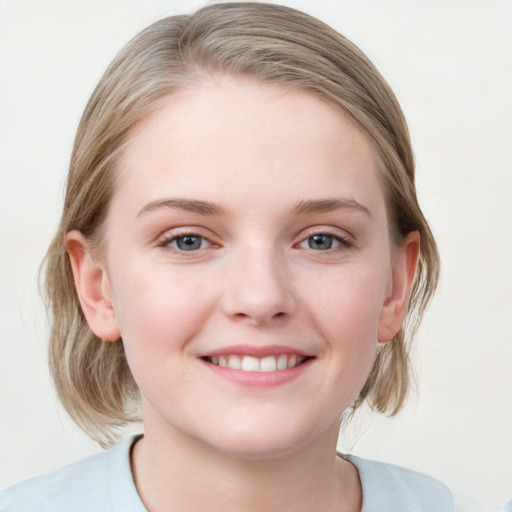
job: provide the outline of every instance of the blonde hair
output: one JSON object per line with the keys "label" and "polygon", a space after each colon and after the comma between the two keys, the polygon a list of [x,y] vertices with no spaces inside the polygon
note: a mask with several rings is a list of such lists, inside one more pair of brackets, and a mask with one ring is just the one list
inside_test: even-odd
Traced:
{"label": "blonde hair", "polygon": [[409,387],[409,347],[408,343],[436,286],[439,264],[435,241],[418,204],[414,182],[414,163],[407,126],[398,102],[388,85],[370,61],[355,45],[319,20],[291,8],[263,3],[228,3],[208,6],[189,16],[183,15],[165,18],[149,26],[128,43],[109,66],[89,100],[78,128],[71,159],[64,207],[60,225],[46,256],[46,294],[52,318],[50,345],[50,367],[59,397],[69,414],[84,431],[103,445],[114,442],[117,428],[137,419],[138,389],[127,364],[122,341],[106,342],[96,337],[87,324],[78,300],[65,244],[65,234],[71,230],[79,230],[94,244],[101,245],[103,224],[116,183],[116,164],[133,126],[156,108],[164,97],[211,74],[243,75],[258,81],[308,91],[325,99],[351,117],[374,146],[386,197],[390,229],[394,246],[398,246],[408,232],[419,231],[421,238],[419,265],[411,294],[405,326],[392,341],[381,346],[368,379],[352,406],[354,410],[366,401],[375,410],[393,415],[401,408]]}

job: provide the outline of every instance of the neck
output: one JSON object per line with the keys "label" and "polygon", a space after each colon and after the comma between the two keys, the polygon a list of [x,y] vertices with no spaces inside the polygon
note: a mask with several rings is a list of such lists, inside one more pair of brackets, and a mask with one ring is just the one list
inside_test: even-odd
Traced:
{"label": "neck", "polygon": [[351,464],[336,456],[335,450],[338,431],[338,425],[333,425],[332,432],[292,453],[274,458],[240,459],[215,450],[177,432],[161,434],[148,428],[144,437],[136,443],[132,455],[132,467],[135,483],[142,500],[149,512],[165,512],[202,510],[232,512],[272,511],[321,510],[327,512],[359,512],[361,505],[361,489],[357,471]]}

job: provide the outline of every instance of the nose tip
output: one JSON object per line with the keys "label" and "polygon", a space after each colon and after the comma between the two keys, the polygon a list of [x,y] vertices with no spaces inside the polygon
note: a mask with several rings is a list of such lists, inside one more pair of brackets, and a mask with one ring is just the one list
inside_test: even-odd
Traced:
{"label": "nose tip", "polygon": [[267,259],[265,260],[260,259],[253,264],[246,261],[237,272],[232,272],[225,291],[223,308],[226,314],[233,319],[250,322],[257,324],[264,324],[269,322],[282,321],[292,315],[295,310],[295,299],[291,287],[291,280],[286,274],[285,264],[280,265]]}

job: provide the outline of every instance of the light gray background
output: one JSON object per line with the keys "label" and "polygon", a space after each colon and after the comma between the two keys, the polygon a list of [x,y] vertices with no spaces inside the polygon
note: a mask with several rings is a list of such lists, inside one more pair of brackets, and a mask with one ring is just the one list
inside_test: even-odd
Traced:
{"label": "light gray background", "polygon": [[[512,240],[512,0],[455,1],[293,0],[283,2],[324,19],[359,45],[374,61],[395,90],[409,120],[418,166],[418,185],[420,200],[437,236],[443,260],[443,275],[440,288],[416,341],[415,358],[419,391],[410,401],[406,411],[393,421],[363,413],[351,426],[341,442],[341,448],[363,456],[392,462],[432,474],[495,511],[512,492],[512,336],[510,327],[512,275],[511,266]],[[110,60],[129,38],[152,21],[169,14],[192,10],[205,2],[161,0],[117,1],[54,1],[0,0],[0,378],[0,487],[59,466],[100,449],[72,424],[56,401],[46,370],[46,318],[37,293],[37,268],[57,224],[67,164],[77,123],[92,89]]]}

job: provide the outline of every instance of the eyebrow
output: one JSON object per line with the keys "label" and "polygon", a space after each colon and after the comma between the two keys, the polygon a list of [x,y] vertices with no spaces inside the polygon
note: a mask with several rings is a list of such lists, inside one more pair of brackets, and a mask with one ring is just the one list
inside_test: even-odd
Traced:
{"label": "eyebrow", "polygon": [[153,201],[147,204],[137,213],[137,218],[153,210],[161,208],[169,208],[178,209],[202,215],[225,215],[227,212],[217,204],[207,201],[179,198],[166,198]]}
{"label": "eyebrow", "polygon": [[[165,198],[152,201],[140,209],[136,216],[139,217],[159,208],[170,208],[177,209],[202,215],[226,215],[228,211],[214,203],[207,201],[179,198]],[[350,199],[329,198],[325,199],[302,200],[297,202],[292,208],[290,213],[298,215],[312,213],[325,213],[342,209],[346,209],[360,211],[371,217],[369,209],[354,200]]]}
{"label": "eyebrow", "polygon": [[372,217],[370,211],[367,207],[352,199],[329,198],[327,199],[301,200],[295,204],[291,211],[292,214],[324,213],[342,209],[345,209],[359,211],[365,213],[368,217]]}

